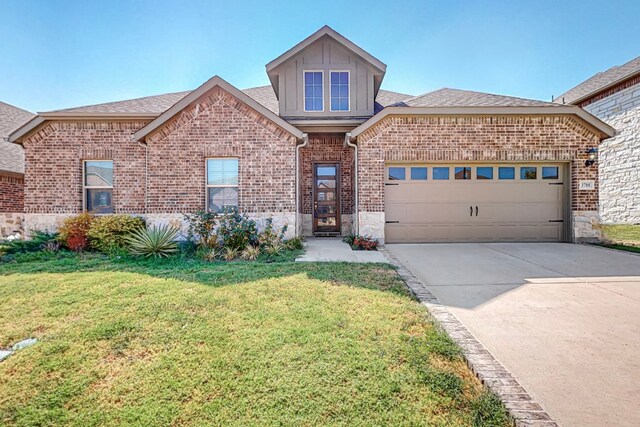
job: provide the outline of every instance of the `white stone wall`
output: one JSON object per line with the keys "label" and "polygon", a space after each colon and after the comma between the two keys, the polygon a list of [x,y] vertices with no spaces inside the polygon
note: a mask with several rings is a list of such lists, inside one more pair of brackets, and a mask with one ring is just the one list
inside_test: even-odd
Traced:
{"label": "white stone wall", "polygon": [[23,236],[24,230],[23,226],[24,218],[24,213],[0,213],[0,239],[1,239],[10,235],[14,235],[18,233]]}
{"label": "white stone wall", "polygon": [[640,83],[584,107],[584,109],[598,117],[616,129],[618,135],[603,142],[599,148],[599,185],[600,215],[603,223],[626,223],[631,224],[640,223]]}
{"label": "white stone wall", "polygon": [[[75,215],[65,214],[25,214],[24,228],[27,233],[35,230],[52,232],[56,231],[66,218]],[[273,219],[273,224],[276,229],[281,229],[285,224],[288,227],[284,237],[288,239],[295,236],[295,224],[296,214],[292,212],[278,213],[248,213],[247,215],[256,221],[259,230],[262,230],[266,224],[266,219],[270,217]],[[168,224],[180,228],[182,239],[186,238],[187,234],[187,225],[182,214],[177,214],[143,214],[138,215],[145,218],[148,225],[161,225]]]}
{"label": "white stone wall", "polygon": [[359,234],[363,236],[369,236],[373,238],[378,239],[381,244],[384,244],[385,218],[385,212],[360,212],[358,217],[359,219]]}
{"label": "white stone wall", "polygon": [[572,211],[573,239],[574,243],[595,242],[602,240],[601,228],[599,227],[600,221],[599,213],[596,211]]}

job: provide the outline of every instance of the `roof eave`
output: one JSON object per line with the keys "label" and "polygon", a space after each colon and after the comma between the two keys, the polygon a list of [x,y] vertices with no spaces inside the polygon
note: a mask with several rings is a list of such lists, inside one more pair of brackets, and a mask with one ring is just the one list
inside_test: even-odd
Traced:
{"label": "roof eave", "polygon": [[533,106],[511,107],[469,107],[465,106],[447,107],[387,107],[356,128],[351,133],[351,138],[354,140],[365,131],[386,117],[392,115],[416,116],[427,115],[440,116],[463,115],[491,116],[500,115],[573,115],[578,117],[599,133],[602,140],[616,135],[615,129],[596,117],[579,107],[571,105],[559,105],[557,106]]}
{"label": "roof eave", "polygon": [[[594,97],[607,90],[635,77],[640,76],[640,70],[625,76],[610,83],[602,87],[588,93],[567,103],[567,104],[572,105],[577,105],[589,99]],[[561,99],[565,95],[560,95],[557,99]]]}
{"label": "roof eave", "polygon": [[386,71],[386,64],[376,58],[328,26],[326,25],[282,54],[265,65],[267,73],[269,73],[278,66],[317,40],[326,35],[331,37],[348,48],[371,64],[374,67],[383,75]]}
{"label": "roof eave", "polygon": [[300,141],[303,137],[303,132],[288,123],[280,117],[220,77],[214,76],[198,88],[190,93],[180,100],[133,135],[136,140],[144,140],[149,134],[153,132],[205,93],[217,86],[234,96],[262,115],[269,119],[277,125],[290,133]]}

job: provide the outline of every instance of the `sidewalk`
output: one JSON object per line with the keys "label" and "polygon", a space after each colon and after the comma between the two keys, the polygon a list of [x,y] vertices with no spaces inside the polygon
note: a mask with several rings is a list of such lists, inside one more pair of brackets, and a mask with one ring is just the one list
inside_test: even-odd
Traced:
{"label": "sidewalk", "polygon": [[324,238],[308,237],[305,243],[305,254],[296,259],[296,261],[303,262],[342,262],[365,263],[389,263],[383,254],[377,251],[353,251],[348,244],[344,243],[340,238]]}

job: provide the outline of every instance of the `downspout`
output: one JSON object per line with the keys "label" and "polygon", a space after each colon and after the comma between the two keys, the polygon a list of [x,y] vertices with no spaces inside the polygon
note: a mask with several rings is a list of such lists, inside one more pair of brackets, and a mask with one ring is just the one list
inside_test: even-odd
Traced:
{"label": "downspout", "polygon": [[144,148],[145,157],[144,178],[144,211],[145,219],[148,212],[148,146],[146,141],[139,140],[135,142],[137,142],[140,147]]}
{"label": "downspout", "polygon": [[358,146],[354,143],[351,142],[351,133],[349,132],[345,134],[345,144],[346,146],[354,148],[354,188],[354,212],[355,216],[354,223],[354,230],[355,234],[359,234],[359,214],[358,191]]}
{"label": "downspout", "polygon": [[295,222],[295,231],[297,237],[299,235],[298,220],[300,208],[300,169],[300,148],[306,147],[309,142],[308,134],[303,132],[302,144],[296,145],[295,166],[296,171],[295,174],[295,197],[296,201]]}

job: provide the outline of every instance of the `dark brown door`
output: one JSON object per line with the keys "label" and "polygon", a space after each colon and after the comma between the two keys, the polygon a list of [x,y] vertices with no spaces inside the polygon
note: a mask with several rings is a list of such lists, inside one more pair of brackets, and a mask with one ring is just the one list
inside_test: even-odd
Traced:
{"label": "dark brown door", "polygon": [[318,163],[314,165],[314,232],[340,232],[339,179],[339,165],[336,163]]}

